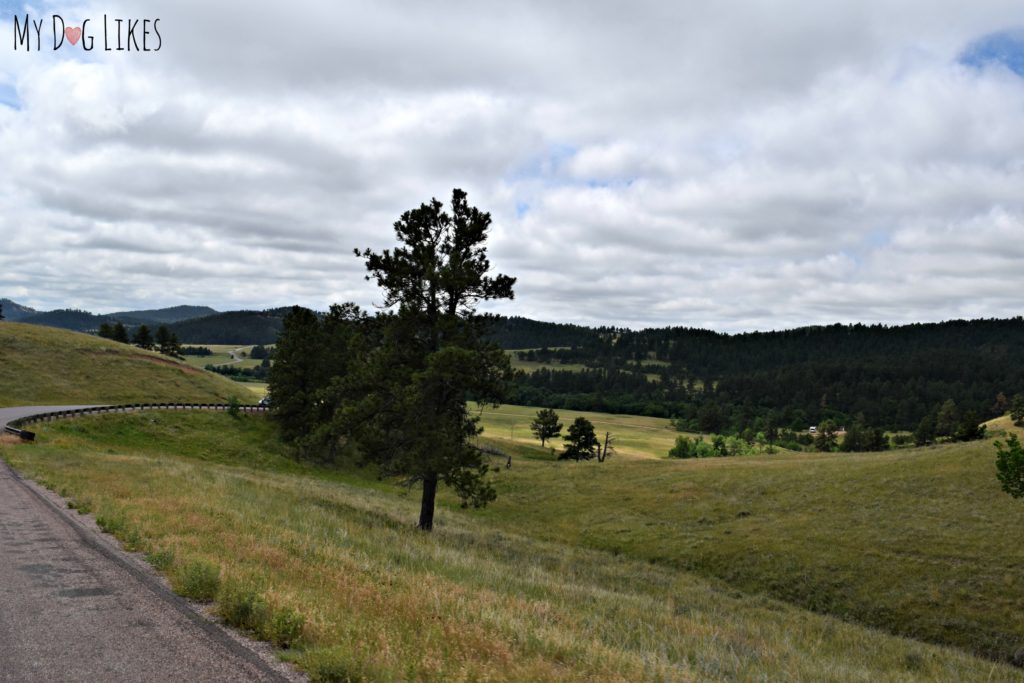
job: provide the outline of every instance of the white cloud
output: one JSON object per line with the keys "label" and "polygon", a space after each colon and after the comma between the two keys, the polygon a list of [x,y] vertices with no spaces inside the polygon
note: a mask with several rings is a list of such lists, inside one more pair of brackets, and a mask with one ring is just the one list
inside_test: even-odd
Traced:
{"label": "white cloud", "polygon": [[587,3],[530,3],[499,7],[461,1],[429,6],[299,0],[284,7],[180,1],[145,5],[95,2],[61,10],[64,17],[159,17],[164,45],[159,53],[0,53],[0,79],[17,93],[18,108],[0,105],[0,227],[7,249],[0,254],[0,290],[40,308],[74,305],[101,311],[187,302],[227,308],[300,303],[321,308],[338,299],[375,300],[351,248],[391,244],[391,224],[402,211],[458,186],[496,218],[490,250],[496,267],[519,277],[516,301],[495,308],[506,313],[593,323],[699,325],[732,330],[840,321],[902,321],[1016,315],[1024,187],[1024,80],[1001,68],[973,69],[957,64],[958,52],[980,35],[1019,22],[1019,8],[1011,2],[810,3],[720,2],[701,5]]}

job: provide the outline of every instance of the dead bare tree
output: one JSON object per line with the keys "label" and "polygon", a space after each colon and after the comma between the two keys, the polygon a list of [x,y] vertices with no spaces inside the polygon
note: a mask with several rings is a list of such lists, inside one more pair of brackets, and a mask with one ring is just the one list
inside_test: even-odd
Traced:
{"label": "dead bare tree", "polygon": [[599,443],[597,449],[597,456],[598,462],[604,462],[606,458],[615,453],[615,451],[613,443],[615,439],[606,431],[603,444]]}

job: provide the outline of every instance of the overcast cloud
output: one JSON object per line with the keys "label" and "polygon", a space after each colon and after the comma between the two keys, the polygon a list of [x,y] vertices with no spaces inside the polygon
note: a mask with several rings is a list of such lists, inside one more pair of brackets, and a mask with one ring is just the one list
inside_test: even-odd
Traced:
{"label": "overcast cloud", "polygon": [[[516,298],[491,310],[547,320],[623,325],[688,325],[732,331],[837,322],[899,322],[1019,315],[1024,271],[1024,12],[1019,1],[874,1],[558,2],[294,2],[279,4],[204,1],[40,3],[0,2],[0,295],[39,308],[74,307],[106,311],[190,303],[226,309],[301,304],[319,309],[349,299],[368,306],[378,300],[351,249],[392,245],[391,225],[401,212],[459,186],[494,218],[490,252],[496,269],[519,278]],[[54,12],[102,43],[102,18],[160,19],[161,50],[148,53],[52,48],[51,16]],[[13,14],[44,20],[42,51],[13,50]]]}

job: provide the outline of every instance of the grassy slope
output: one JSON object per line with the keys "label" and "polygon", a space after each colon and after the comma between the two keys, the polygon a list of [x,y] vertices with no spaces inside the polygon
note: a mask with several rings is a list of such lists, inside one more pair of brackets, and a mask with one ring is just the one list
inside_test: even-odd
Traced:
{"label": "grassy slope", "polygon": [[[240,596],[259,596],[256,627],[273,632],[284,616],[300,614],[306,618],[299,647],[290,654],[319,680],[777,680],[844,681],[1022,680],[1019,672],[954,651],[892,637],[762,598],[750,597],[673,568],[564,544],[538,541],[497,529],[474,512],[442,511],[437,532],[429,536],[410,529],[419,502],[360,476],[312,470],[284,460],[268,423],[252,415],[235,422],[223,414],[96,416],[43,427],[37,445],[0,446],[16,467],[71,497],[135,547],[152,552],[180,586],[196,560],[214,563],[223,572],[219,596],[224,612],[239,615]],[[575,495],[587,476],[612,492],[605,475],[634,469],[648,475],[660,466],[674,478],[676,463],[622,460],[604,467],[571,465],[566,472],[553,472],[550,463],[521,461],[496,475],[505,492],[506,508],[493,508],[494,518],[514,512],[524,529],[523,490],[537,474],[548,473],[561,492]],[[623,497],[603,501],[600,516],[643,533],[643,524],[623,512]],[[558,511],[563,504],[550,498],[544,505]]]}
{"label": "grassy slope", "polygon": [[[678,461],[619,456],[603,464],[551,462],[539,448],[516,442],[513,449],[523,456],[499,481],[498,500],[482,514],[504,529],[691,569],[751,592],[763,592],[815,610],[850,618],[896,633],[954,645],[998,659],[1008,659],[1024,645],[1024,547],[1018,542],[1024,523],[1024,505],[1001,492],[995,477],[992,440],[870,454],[779,454],[736,458]],[[489,440],[500,448],[507,444],[508,429],[491,430]],[[997,430],[1010,428],[1005,420],[992,424]]]}
{"label": "grassy slope", "polygon": [[240,385],[213,374],[193,369],[158,354],[84,334],[54,328],[0,321],[0,407],[21,405],[46,404],[163,401],[223,401],[234,395],[246,397],[250,394]]}

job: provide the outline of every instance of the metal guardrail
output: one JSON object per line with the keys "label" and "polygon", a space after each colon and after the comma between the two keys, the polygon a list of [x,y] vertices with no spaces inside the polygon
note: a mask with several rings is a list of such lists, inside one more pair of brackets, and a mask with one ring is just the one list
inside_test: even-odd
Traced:
{"label": "metal guardrail", "polygon": [[[111,405],[45,412],[11,420],[4,429],[5,432],[18,436],[24,440],[32,442],[35,438],[35,433],[20,428],[26,425],[93,414],[126,413],[151,410],[203,410],[226,411],[232,408],[231,404],[200,403],[138,403],[134,404]],[[269,406],[253,405],[236,405],[239,413],[265,413],[269,411]]]}
{"label": "metal guardrail", "polygon": [[17,436],[23,440],[28,441],[34,441],[35,437],[35,433],[25,430],[18,429],[10,426],[4,426],[3,432]]}

